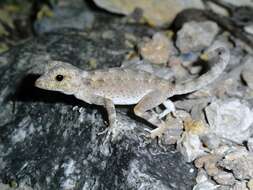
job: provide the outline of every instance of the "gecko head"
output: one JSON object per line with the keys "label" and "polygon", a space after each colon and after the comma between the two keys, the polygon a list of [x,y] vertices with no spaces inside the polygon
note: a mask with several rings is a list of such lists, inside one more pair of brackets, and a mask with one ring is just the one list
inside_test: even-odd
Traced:
{"label": "gecko head", "polygon": [[81,76],[81,70],[67,63],[59,62],[58,61],[54,63],[56,64],[50,64],[50,66],[46,72],[36,80],[35,85],[36,87],[47,90],[57,91],[62,92],[65,94],[74,94],[79,91],[77,90],[80,88]]}

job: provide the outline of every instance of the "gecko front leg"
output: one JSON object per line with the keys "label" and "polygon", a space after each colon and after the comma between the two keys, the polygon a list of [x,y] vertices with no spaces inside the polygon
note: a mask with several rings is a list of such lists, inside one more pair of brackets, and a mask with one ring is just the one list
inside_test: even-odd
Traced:
{"label": "gecko front leg", "polygon": [[108,116],[109,126],[110,127],[114,127],[116,123],[116,112],[114,102],[113,104],[112,100],[105,98],[104,101],[104,107],[106,108]]}
{"label": "gecko front leg", "polygon": [[152,138],[159,137],[162,135],[166,128],[166,126],[165,122],[158,117],[153,113],[148,111],[163,103],[164,102],[165,102],[168,96],[167,94],[162,92],[158,90],[154,90],[156,91],[152,91],[143,97],[134,108],[134,113],[138,116],[146,120],[152,124],[157,127],[157,128],[151,131],[150,137]]}
{"label": "gecko front leg", "polygon": [[107,98],[105,98],[101,96],[94,95],[94,94],[79,93],[75,95],[76,97],[77,98],[86,102],[90,104],[94,104],[102,106],[106,109],[109,123],[109,127],[114,127],[116,122],[116,113],[115,106],[112,100]]}
{"label": "gecko front leg", "polygon": [[100,99],[99,102],[104,102],[104,104],[99,104],[103,106],[104,106],[107,112],[108,120],[109,124],[107,128],[103,131],[98,134],[99,135],[101,135],[108,132],[109,131],[114,127],[115,127],[116,123],[116,112],[114,102],[113,104],[112,100],[106,98],[98,97],[96,97]]}

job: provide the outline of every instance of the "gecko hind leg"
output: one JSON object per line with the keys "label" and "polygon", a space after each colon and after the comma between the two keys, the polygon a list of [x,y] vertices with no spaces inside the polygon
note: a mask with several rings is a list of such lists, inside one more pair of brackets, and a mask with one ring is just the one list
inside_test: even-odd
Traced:
{"label": "gecko hind leg", "polygon": [[138,116],[144,119],[152,124],[157,127],[156,129],[152,130],[151,129],[150,136],[152,138],[159,137],[162,135],[166,128],[166,125],[164,121],[163,121],[153,113],[148,111],[163,103],[167,99],[167,95],[164,93],[160,91],[153,91],[144,96],[134,108],[134,113]]}
{"label": "gecko hind leg", "polygon": [[171,114],[175,115],[175,110],[176,112],[175,106],[173,102],[170,100],[168,99],[162,103],[165,107],[166,108],[163,112],[158,115],[159,119],[163,118],[165,116],[170,113],[173,113]]}

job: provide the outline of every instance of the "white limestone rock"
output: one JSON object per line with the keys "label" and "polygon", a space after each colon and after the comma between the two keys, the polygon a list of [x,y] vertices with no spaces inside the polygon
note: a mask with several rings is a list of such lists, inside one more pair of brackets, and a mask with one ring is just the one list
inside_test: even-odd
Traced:
{"label": "white limestone rock", "polygon": [[210,127],[210,131],[222,138],[229,140],[233,142],[241,143],[249,138],[251,134],[251,130],[253,121],[253,111],[244,103],[238,99],[228,99],[226,100],[218,100],[213,102],[208,106],[205,109],[206,116]]}

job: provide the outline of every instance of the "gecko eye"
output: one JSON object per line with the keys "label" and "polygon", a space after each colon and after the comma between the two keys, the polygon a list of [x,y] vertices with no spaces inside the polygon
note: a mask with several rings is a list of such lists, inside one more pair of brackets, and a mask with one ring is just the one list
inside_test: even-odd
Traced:
{"label": "gecko eye", "polygon": [[57,75],[55,78],[56,80],[60,82],[61,81],[65,78],[64,77],[63,75]]}

